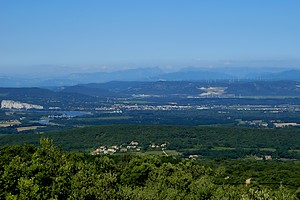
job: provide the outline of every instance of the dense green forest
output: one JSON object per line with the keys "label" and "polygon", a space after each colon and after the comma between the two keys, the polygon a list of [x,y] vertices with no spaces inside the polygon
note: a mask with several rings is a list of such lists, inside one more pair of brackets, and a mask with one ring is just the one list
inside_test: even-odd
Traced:
{"label": "dense green forest", "polygon": [[[64,150],[69,151],[78,151],[89,153],[96,148],[102,145],[106,146],[127,144],[134,140],[138,141],[144,151],[150,150],[149,145],[153,143],[158,144],[167,143],[167,149],[174,150],[181,153],[182,157],[192,154],[197,154],[202,156],[202,158],[236,158],[245,157],[249,155],[263,156],[270,155],[274,158],[280,159],[300,159],[300,129],[296,128],[280,129],[260,129],[239,127],[227,126],[172,126],[150,125],[105,125],[101,126],[96,126],[76,128],[68,130],[55,132],[46,132],[42,135],[53,140],[56,144],[61,145]],[[0,146],[19,144],[33,144],[38,145],[41,134],[14,134],[0,135]]]}
{"label": "dense green forest", "polygon": [[[205,163],[169,157],[120,155],[108,156],[92,156],[87,154],[63,151],[47,138],[41,138],[39,146],[27,145],[21,145],[5,146],[0,149],[0,199],[173,199],[288,199],[300,199],[300,184],[299,163],[293,162],[280,162],[276,163],[264,161],[258,163],[238,161],[218,161]],[[258,179],[261,169],[266,175],[271,176],[269,180]],[[245,179],[253,178],[245,185]]]}
{"label": "dense green forest", "polygon": [[[97,126],[79,127],[67,130],[29,133],[25,134],[0,134],[0,199],[300,199],[300,129],[296,128],[276,129],[263,129],[229,126],[184,126],[150,125],[103,125]],[[113,155],[91,155],[91,152],[100,146],[108,147],[114,145],[126,147],[132,141],[138,141],[141,151],[129,151],[125,153],[118,152]],[[157,145],[166,143],[165,151],[171,154],[163,156],[162,148],[151,148],[152,143]],[[245,185],[247,178],[250,183]]]}

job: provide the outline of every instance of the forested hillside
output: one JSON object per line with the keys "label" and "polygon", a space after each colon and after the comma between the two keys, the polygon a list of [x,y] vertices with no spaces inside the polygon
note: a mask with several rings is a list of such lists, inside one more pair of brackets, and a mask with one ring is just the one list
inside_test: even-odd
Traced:
{"label": "forested hillside", "polygon": [[[299,174],[295,173],[296,183],[291,187],[284,182],[276,185],[265,185],[261,184],[249,174],[247,181],[243,180],[232,183],[232,177],[237,176],[239,171],[229,173],[225,168],[220,168],[204,166],[200,163],[171,158],[151,156],[92,156],[76,153],[66,153],[56,146],[48,139],[42,138],[40,147],[35,147],[30,145],[20,146],[8,146],[0,149],[0,199],[217,199],[283,199],[287,200],[292,199],[299,199],[300,195],[299,184],[297,187],[297,180],[299,180]],[[273,169],[273,176],[278,177],[278,169],[269,168],[265,170],[265,173]],[[291,168],[299,171],[299,164],[288,163]],[[277,166],[283,166],[280,162]],[[240,165],[242,171],[244,165]]]}
{"label": "forested hillside", "polygon": [[[169,150],[175,150],[183,156],[194,154],[201,155],[202,158],[235,158],[244,157],[248,155],[254,155],[262,157],[266,155],[270,155],[274,158],[279,159],[300,159],[300,129],[295,128],[283,129],[261,129],[237,127],[225,126],[184,126],[140,125],[105,125],[101,126],[96,126],[76,128],[64,131],[54,132],[46,132],[42,136],[50,138],[57,144],[62,145],[63,150],[72,151],[79,151],[89,153],[96,148],[102,145],[108,146],[115,145],[121,145],[125,146],[134,140],[138,142],[144,152],[152,149],[148,145],[155,144],[161,144],[166,143]],[[38,145],[41,134],[9,134],[0,136],[0,147],[8,144],[12,145],[17,144],[33,144]]]}

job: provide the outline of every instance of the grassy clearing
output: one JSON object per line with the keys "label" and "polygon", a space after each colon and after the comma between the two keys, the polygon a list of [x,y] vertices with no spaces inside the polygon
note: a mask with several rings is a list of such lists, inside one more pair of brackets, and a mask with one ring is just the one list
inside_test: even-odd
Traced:
{"label": "grassy clearing", "polygon": [[237,148],[225,147],[214,147],[210,150],[220,151],[227,150],[234,150]]}
{"label": "grassy clearing", "polygon": [[260,151],[264,151],[275,152],[277,150],[273,148],[259,148]]}
{"label": "grassy clearing", "polygon": [[248,151],[252,150],[256,150],[263,151],[275,152],[277,150],[273,148],[257,148],[259,149],[253,148],[240,148],[243,150],[250,150]]}
{"label": "grassy clearing", "polygon": [[170,156],[177,156],[181,154],[175,150],[165,150],[166,153]]}
{"label": "grassy clearing", "polygon": [[55,126],[66,126],[61,124],[51,122],[50,121],[48,125]]}
{"label": "grassy clearing", "polygon": [[35,130],[39,128],[46,128],[46,126],[30,126],[28,127],[18,127],[17,130],[18,132],[30,130]]}
{"label": "grassy clearing", "polygon": [[300,149],[296,149],[292,150],[288,150],[288,152],[293,152],[300,153]]}

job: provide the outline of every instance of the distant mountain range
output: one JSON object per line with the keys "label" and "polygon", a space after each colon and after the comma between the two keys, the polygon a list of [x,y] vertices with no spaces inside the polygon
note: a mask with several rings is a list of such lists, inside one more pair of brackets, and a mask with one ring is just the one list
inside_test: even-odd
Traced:
{"label": "distant mountain range", "polygon": [[117,82],[90,84],[65,87],[59,91],[62,92],[69,92],[91,96],[104,97],[123,97],[135,95],[161,95],[165,96],[172,95],[186,96],[203,97],[246,97],[250,96],[283,97],[285,96],[290,97],[300,97],[300,81],[259,81],[261,80],[253,81],[226,81],[221,80],[217,81],[167,81],[145,82]]}
{"label": "distant mountain range", "polygon": [[114,81],[166,81],[201,81],[224,80],[274,80],[272,81],[281,80],[289,80],[296,81],[300,80],[300,70],[292,69],[286,70],[282,69],[262,68],[240,68],[236,67],[226,68],[203,68],[187,67],[175,72],[165,72],[156,66],[152,68],[141,68],[110,72],[84,73],[76,73],[58,78],[50,78],[46,80],[38,78],[31,78],[29,75],[28,78],[12,77],[4,76],[0,78],[0,85],[3,87],[32,87],[69,86],[81,84],[96,83],[102,83]]}
{"label": "distant mountain range", "polygon": [[79,85],[59,87],[50,89],[36,88],[0,88],[0,100],[7,100],[22,101],[26,98],[26,103],[32,103],[42,105],[47,104],[47,102],[68,102],[72,101],[80,104],[89,100],[97,101],[97,98],[113,98],[117,97],[124,98],[141,97],[139,98],[153,97],[196,98],[204,98],[208,97],[219,98],[260,97],[281,97],[300,97],[300,81],[228,81],[220,80],[218,81],[181,81],[129,82],[120,82],[118,81],[106,83],[83,84]]}

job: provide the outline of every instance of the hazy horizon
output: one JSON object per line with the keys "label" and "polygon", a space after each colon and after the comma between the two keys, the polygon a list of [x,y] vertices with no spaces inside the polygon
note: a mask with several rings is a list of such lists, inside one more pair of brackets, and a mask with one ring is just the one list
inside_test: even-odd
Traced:
{"label": "hazy horizon", "polygon": [[300,68],[300,38],[300,26],[298,22],[300,2],[295,0],[270,0],[262,1],[258,0],[248,1],[231,0],[225,1],[208,0],[198,1],[194,0],[188,1],[171,0],[159,1],[139,1],[135,0],[123,1],[118,0],[108,1],[83,1],[77,0],[67,1],[36,1],[32,0],[24,1],[13,0],[0,2],[0,24],[1,28],[0,47],[0,75],[15,75],[34,74],[44,76],[50,76],[74,73],[90,73],[104,71],[108,72],[112,71],[137,68],[158,67],[168,72],[191,66],[200,68],[231,67],[253,67]]}
{"label": "hazy horizon", "polygon": [[198,61],[181,63],[173,64],[150,65],[144,64],[127,64],[105,65],[48,65],[32,65],[28,66],[24,65],[12,65],[2,66],[1,68],[0,76],[13,76],[11,77],[23,76],[40,77],[38,78],[47,77],[60,77],[72,74],[81,74],[103,72],[113,72],[134,69],[158,68],[166,73],[175,72],[190,68],[197,70],[210,70],[215,71],[219,69],[235,69],[241,71],[244,69],[253,69],[253,73],[257,70],[262,71],[270,71],[274,70],[279,71],[291,70],[295,69],[296,70],[300,69],[300,61],[289,61],[281,60],[279,61],[213,61]]}

